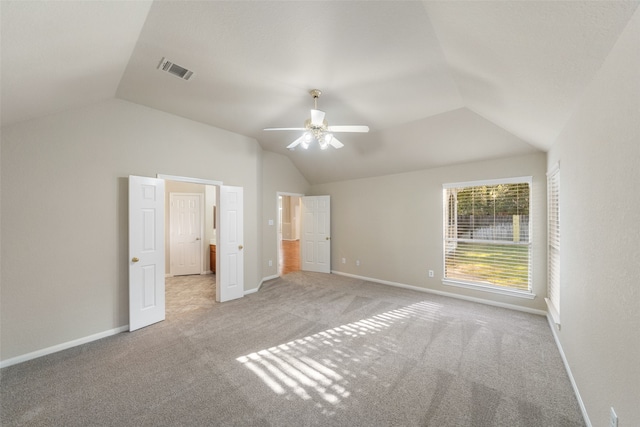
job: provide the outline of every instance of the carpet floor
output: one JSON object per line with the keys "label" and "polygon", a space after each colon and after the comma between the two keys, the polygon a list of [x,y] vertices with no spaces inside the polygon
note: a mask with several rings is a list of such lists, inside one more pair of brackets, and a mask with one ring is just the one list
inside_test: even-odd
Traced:
{"label": "carpet floor", "polygon": [[[584,426],[580,410],[545,317],[331,275],[298,271],[265,283],[259,292],[219,305],[210,300],[213,284],[201,286],[198,298],[186,291],[189,281],[167,284],[167,320],[131,333],[124,333],[0,370],[0,424],[4,426],[359,426],[564,426]],[[190,300],[189,309],[175,307],[171,301]],[[183,297],[168,298],[172,284]]]}

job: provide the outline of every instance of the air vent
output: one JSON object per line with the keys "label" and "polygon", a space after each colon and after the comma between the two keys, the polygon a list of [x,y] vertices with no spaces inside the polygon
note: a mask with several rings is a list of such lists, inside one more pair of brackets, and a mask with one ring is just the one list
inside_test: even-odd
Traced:
{"label": "air vent", "polygon": [[174,63],[170,61],[163,57],[157,69],[167,72],[185,80],[189,80],[193,75],[193,71],[189,70]]}

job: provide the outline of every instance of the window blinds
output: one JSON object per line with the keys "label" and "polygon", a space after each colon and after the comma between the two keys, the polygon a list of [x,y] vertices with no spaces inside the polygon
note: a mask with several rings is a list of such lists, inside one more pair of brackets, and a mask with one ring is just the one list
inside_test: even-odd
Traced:
{"label": "window blinds", "polygon": [[531,177],[517,179],[456,184],[448,184],[444,186],[444,218],[445,222],[444,241],[445,280],[488,286],[494,286],[527,292],[531,291],[531,230],[529,218]]}
{"label": "window blinds", "polygon": [[[548,215],[548,225],[547,229],[548,233],[548,291],[548,299],[555,311],[554,315],[559,317],[560,299],[560,214],[559,203],[560,181],[560,172],[559,167],[555,167],[547,176]],[[559,324],[559,319],[554,320]]]}

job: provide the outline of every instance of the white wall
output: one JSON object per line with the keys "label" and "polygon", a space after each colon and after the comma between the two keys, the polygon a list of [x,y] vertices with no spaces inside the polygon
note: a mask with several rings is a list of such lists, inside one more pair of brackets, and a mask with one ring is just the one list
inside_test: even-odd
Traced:
{"label": "white wall", "polygon": [[640,11],[638,10],[617,42],[594,80],[585,92],[569,122],[548,154],[548,168],[560,160],[561,178],[560,206],[561,212],[561,329],[558,334],[589,417],[594,426],[608,425],[609,409],[612,405],[618,414],[620,427],[640,425],[640,197],[638,190],[640,177]]}
{"label": "white wall", "polygon": [[[262,172],[262,203],[263,208],[262,217],[263,243],[262,271],[263,277],[272,277],[277,275],[277,223],[278,217],[277,192],[284,192],[298,194],[306,194],[310,188],[307,181],[293,164],[290,159],[282,155],[265,151],[263,155]],[[273,220],[273,225],[269,226],[269,220]],[[272,266],[267,265],[270,259],[272,262]]]}
{"label": "white wall", "polygon": [[262,151],[255,140],[121,100],[110,100],[87,107],[20,123],[2,128],[1,187],[2,200],[1,229],[1,361],[128,324],[128,225],[127,208],[128,178],[129,174],[155,177],[157,173],[222,181],[226,184],[244,187],[245,291],[257,287],[260,281],[261,237],[259,230],[261,203],[260,175]]}
{"label": "white wall", "polygon": [[[331,196],[332,270],[350,274],[476,298],[485,299],[535,310],[545,310],[544,298],[546,294],[546,157],[544,153],[473,163],[380,177],[346,181],[312,186],[311,195],[327,194]],[[442,184],[447,183],[520,176],[533,176],[531,203],[533,235],[533,291],[538,297],[533,300],[495,294],[443,285],[443,229]],[[434,270],[435,278],[428,278],[428,269]],[[342,265],[341,258],[346,258],[346,263]],[[360,265],[356,267],[356,260],[360,260]]]}

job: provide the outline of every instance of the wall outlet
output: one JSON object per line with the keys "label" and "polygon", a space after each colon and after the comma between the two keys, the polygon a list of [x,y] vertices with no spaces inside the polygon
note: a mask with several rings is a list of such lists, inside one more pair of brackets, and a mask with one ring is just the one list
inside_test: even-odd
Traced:
{"label": "wall outlet", "polygon": [[434,277],[434,272],[433,270],[429,270],[428,273],[429,277],[432,278]]}
{"label": "wall outlet", "polygon": [[273,264],[272,260],[269,260],[268,263],[269,267],[272,267],[273,265]]}
{"label": "wall outlet", "polygon": [[615,412],[613,407],[611,407],[610,410],[610,422],[609,426],[612,427],[618,427],[618,418],[616,413]]}
{"label": "wall outlet", "polygon": [[274,220],[273,219],[269,219],[268,221],[268,225],[271,226],[275,225],[274,224]]}
{"label": "wall outlet", "polygon": [[343,257],[342,260],[342,264],[346,264],[346,258]]}
{"label": "wall outlet", "polygon": [[356,260],[356,266],[360,266],[360,260]]}

